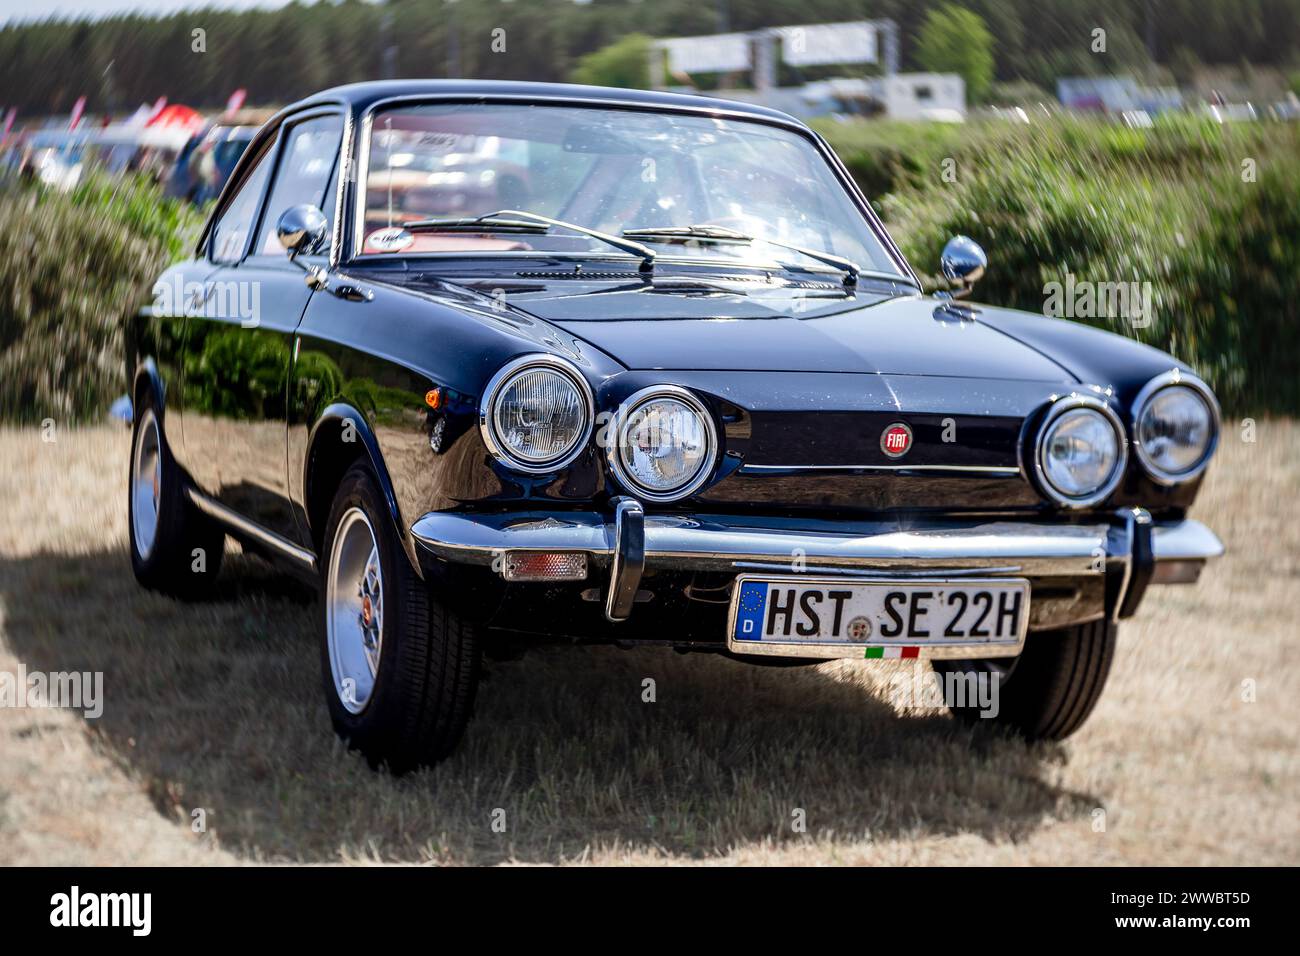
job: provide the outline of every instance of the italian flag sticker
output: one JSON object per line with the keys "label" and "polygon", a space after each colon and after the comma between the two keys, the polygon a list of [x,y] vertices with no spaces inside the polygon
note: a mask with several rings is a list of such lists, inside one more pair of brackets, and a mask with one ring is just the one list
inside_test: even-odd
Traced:
{"label": "italian flag sticker", "polygon": [[864,659],[898,659],[917,658],[919,654],[919,647],[890,646],[884,647],[877,646],[865,648]]}

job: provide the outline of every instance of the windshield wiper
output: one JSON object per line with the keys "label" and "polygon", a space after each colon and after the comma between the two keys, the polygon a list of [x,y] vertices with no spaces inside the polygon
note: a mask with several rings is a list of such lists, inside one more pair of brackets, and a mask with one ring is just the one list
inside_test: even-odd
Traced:
{"label": "windshield wiper", "polygon": [[857,264],[847,258],[782,242],[768,238],[752,236],[724,227],[708,225],[690,225],[688,226],[650,227],[622,230],[623,237],[653,240],[659,239],[666,240],[690,239],[708,243],[744,245],[759,242],[788,250],[831,266],[844,272],[844,284],[855,285],[861,270]]}
{"label": "windshield wiper", "polygon": [[536,234],[545,234],[551,228],[543,223],[492,216],[483,216],[475,218],[437,218],[418,220],[402,223],[401,227],[413,232],[427,231],[468,232],[514,232]]}
{"label": "windshield wiper", "polygon": [[641,258],[640,272],[652,272],[656,254],[651,248],[631,239],[611,235],[580,225],[548,217],[532,212],[506,209],[471,218],[433,219],[420,220],[404,223],[403,227],[412,231],[494,231],[542,234],[549,232],[551,228],[564,228],[590,237]]}

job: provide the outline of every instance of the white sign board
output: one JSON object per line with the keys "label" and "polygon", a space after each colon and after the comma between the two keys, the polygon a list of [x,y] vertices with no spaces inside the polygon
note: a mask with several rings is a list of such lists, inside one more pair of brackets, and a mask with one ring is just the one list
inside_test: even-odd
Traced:
{"label": "white sign board", "polygon": [[795,66],[854,63],[872,63],[877,61],[877,31],[874,25],[860,21],[776,28],[782,42],[782,59],[788,64]]}
{"label": "white sign board", "polygon": [[750,69],[750,37],[742,32],[704,36],[676,38],[661,41],[660,46],[668,51],[668,67],[671,72],[700,73],[725,72]]}

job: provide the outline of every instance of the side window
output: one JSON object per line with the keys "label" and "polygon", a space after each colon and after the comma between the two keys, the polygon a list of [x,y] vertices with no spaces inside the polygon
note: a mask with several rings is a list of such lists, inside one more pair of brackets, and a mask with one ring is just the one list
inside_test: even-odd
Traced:
{"label": "side window", "polygon": [[336,114],[307,120],[294,126],[288,134],[263,218],[261,232],[253,254],[281,255],[283,251],[275,234],[276,221],[286,209],[301,204],[310,204],[321,208],[328,218],[334,214],[333,196],[326,200],[327,188],[333,181],[332,175],[337,159],[342,132],[342,118]]}
{"label": "side window", "polygon": [[271,165],[270,158],[274,150],[266,149],[260,156],[255,167],[225,210],[214,227],[211,245],[213,261],[224,264],[237,263],[241,258],[253,225],[258,206]]}

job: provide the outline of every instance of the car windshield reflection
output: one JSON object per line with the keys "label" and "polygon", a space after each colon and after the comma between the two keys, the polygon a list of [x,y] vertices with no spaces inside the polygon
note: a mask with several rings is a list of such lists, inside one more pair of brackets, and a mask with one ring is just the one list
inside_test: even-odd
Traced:
{"label": "car windshield reflection", "polygon": [[[532,252],[563,255],[611,254],[609,244],[590,233],[616,236],[654,222],[690,222],[818,251],[880,273],[902,274],[815,144],[796,132],[763,123],[656,111],[617,110],[570,106],[491,104],[429,104],[396,108],[378,113],[372,125],[365,181],[360,202],[359,255]],[[482,228],[404,228],[409,224],[481,218],[503,209],[524,210],[583,226],[588,235],[568,230],[502,230],[485,221]],[[748,265],[772,264],[772,249],[761,244],[676,241],[661,249],[665,257],[732,261]]]}

